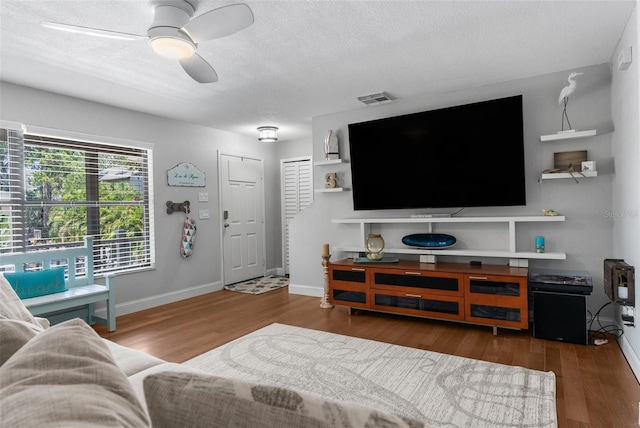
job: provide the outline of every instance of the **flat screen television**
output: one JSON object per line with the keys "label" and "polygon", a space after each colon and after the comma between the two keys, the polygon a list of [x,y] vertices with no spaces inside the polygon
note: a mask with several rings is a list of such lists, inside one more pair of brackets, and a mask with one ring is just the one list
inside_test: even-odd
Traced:
{"label": "flat screen television", "polygon": [[526,205],[524,155],[522,95],[364,122],[348,124],[353,203],[355,210],[485,207]]}

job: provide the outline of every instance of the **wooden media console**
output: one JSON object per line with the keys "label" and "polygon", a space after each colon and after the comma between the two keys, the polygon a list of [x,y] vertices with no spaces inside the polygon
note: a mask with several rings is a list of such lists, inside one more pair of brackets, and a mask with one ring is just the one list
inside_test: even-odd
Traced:
{"label": "wooden media console", "polygon": [[352,258],[329,263],[329,300],[332,304],[362,309],[441,319],[467,322],[492,326],[495,334],[498,327],[528,329],[528,305],[527,268],[492,265],[473,266],[462,263],[442,263],[430,264],[413,261],[400,261],[396,263],[355,263]]}

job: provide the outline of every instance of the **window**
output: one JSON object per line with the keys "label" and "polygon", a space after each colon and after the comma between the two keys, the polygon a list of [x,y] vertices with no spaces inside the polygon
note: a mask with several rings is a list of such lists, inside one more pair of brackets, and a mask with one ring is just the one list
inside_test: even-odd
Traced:
{"label": "window", "polygon": [[0,128],[0,254],[82,245],[84,236],[94,237],[94,266],[96,274],[150,267],[154,264],[153,234],[152,207],[152,186],[151,149],[71,138],[57,138],[21,130]]}

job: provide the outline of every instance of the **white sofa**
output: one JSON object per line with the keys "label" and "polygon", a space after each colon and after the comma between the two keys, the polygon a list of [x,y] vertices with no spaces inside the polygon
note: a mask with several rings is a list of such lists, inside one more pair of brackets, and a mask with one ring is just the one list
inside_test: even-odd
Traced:
{"label": "white sofa", "polygon": [[74,319],[52,326],[43,318],[36,318],[27,310],[4,277],[0,273],[0,426],[5,427],[148,427],[292,427],[424,427],[421,422],[358,405],[282,388],[222,378],[178,364],[168,362],[101,338],[84,320]]}

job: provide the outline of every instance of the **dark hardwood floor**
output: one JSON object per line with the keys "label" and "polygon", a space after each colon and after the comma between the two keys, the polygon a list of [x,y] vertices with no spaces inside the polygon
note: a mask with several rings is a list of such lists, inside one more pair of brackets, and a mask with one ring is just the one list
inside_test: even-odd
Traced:
{"label": "dark hardwood floor", "polygon": [[466,324],[359,311],[349,316],[347,308],[320,309],[320,298],[289,294],[287,288],[255,296],[229,291],[221,291],[131,314],[117,317],[117,332],[108,333],[104,327],[97,324],[96,329],[101,336],[123,345],[143,351],[165,360],[180,363],[271,323],[280,323],[358,337],[465,357],[553,372],[557,380],[557,410],[559,427],[637,427],[640,398],[640,387],[615,339],[610,336],[608,344],[597,347],[556,342],[533,338],[530,332],[500,329],[497,336],[492,335],[492,328]]}

